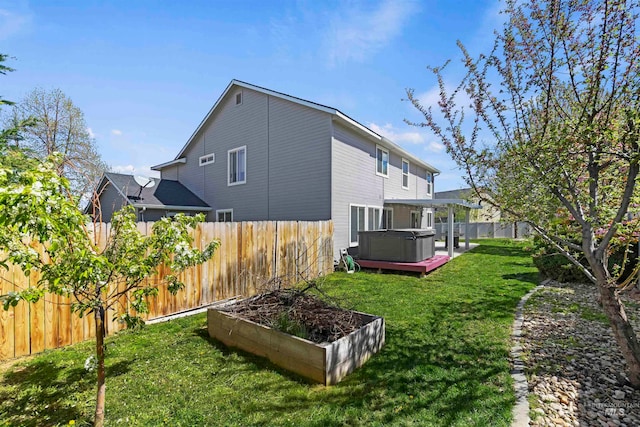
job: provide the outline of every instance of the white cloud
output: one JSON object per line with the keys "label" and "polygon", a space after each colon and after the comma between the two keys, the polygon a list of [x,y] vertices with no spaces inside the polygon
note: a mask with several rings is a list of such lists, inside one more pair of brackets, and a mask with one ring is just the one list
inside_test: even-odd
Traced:
{"label": "white cloud", "polygon": [[388,123],[383,126],[380,126],[374,123],[370,123],[369,128],[375,132],[385,137],[398,144],[406,143],[411,144],[422,144],[425,140],[424,135],[418,132],[414,131],[407,131],[403,132],[394,128],[391,124]]}
{"label": "white cloud", "polygon": [[111,130],[111,134],[117,136],[121,136],[123,134],[121,130],[116,129],[112,129],[114,130]]}
{"label": "white cloud", "polygon": [[[431,106],[434,110],[438,108],[438,103],[440,100],[440,91],[439,86],[436,85],[427,91],[419,94],[415,95],[415,97],[424,108]],[[449,88],[446,88],[447,92],[449,92]]]}
{"label": "white cloud", "polygon": [[416,10],[416,3],[411,0],[394,1],[390,0],[383,0],[378,6],[372,9],[367,9],[349,4],[344,8],[336,9],[329,19],[329,28],[324,36],[329,59],[329,65],[333,66],[339,64],[351,61],[361,62],[385,46],[393,39],[400,34],[404,25]]}
{"label": "white cloud", "polygon": [[19,13],[7,10],[8,9],[0,9],[0,42],[8,39],[12,36],[26,30],[31,26],[32,19],[31,15],[27,12]]}
{"label": "white cloud", "polygon": [[132,175],[139,175],[155,177],[159,177],[159,172],[151,170],[149,165],[138,165],[129,164],[125,165],[117,165],[110,167],[113,172]]}
{"label": "white cloud", "polygon": [[137,171],[137,169],[134,165],[128,164],[130,165],[120,165],[112,166],[112,168],[113,172],[127,174],[131,174]]}
{"label": "white cloud", "polygon": [[436,153],[442,152],[445,148],[443,144],[440,143],[435,141],[432,141],[427,144],[426,150]]}
{"label": "white cloud", "polygon": [[93,131],[92,128],[88,127],[87,128],[86,130],[90,138],[94,139],[95,137],[96,139],[96,135]]}

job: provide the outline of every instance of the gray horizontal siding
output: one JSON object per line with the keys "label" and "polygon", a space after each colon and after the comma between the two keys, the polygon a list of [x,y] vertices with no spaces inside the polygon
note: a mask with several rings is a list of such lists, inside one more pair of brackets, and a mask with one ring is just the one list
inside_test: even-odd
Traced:
{"label": "gray horizontal siding", "polygon": [[376,175],[375,170],[376,153],[375,155],[376,144],[362,136],[334,122],[333,126],[332,155],[332,218],[334,222],[334,254],[338,253],[339,249],[349,247],[349,217],[351,204],[382,207],[384,202],[384,189],[386,178]]}
{"label": "gray horizontal siding", "polygon": [[[217,112],[206,126],[204,134],[204,149],[202,155],[212,153],[216,156],[215,163],[203,167],[205,179],[205,200],[214,210],[233,209],[234,221],[268,220],[267,186],[268,182],[267,145],[268,136],[267,131],[267,96],[251,90],[242,89],[243,99],[241,105],[235,105],[235,98],[237,91],[232,91],[219,107]],[[246,184],[228,186],[228,151],[246,145]]]}
{"label": "gray horizontal siding", "polygon": [[[188,188],[201,199],[206,201],[204,194],[205,192],[204,171],[198,164],[198,160],[204,151],[202,134],[199,134],[194,144],[193,142],[185,153],[186,163],[181,163],[171,167],[176,169],[175,174],[181,183]],[[162,178],[166,177],[163,173]]]}
{"label": "gray horizontal siding", "polygon": [[[383,177],[376,174],[376,142],[355,131],[334,122],[333,129],[332,156],[332,218],[334,222],[334,236],[335,254],[341,248],[349,247],[349,221],[350,205],[354,204],[375,207],[383,207],[385,199],[421,199],[432,197],[427,193],[426,178],[426,170],[410,162],[409,189],[402,189],[402,155],[389,149],[389,162],[388,177]],[[410,212],[413,208],[401,207],[394,207],[394,227],[408,227],[410,223]]]}
{"label": "gray horizontal siding", "polygon": [[394,152],[390,152],[390,158],[389,177],[385,184],[384,191],[386,199],[424,199],[431,198],[432,194],[427,193],[426,169],[413,163],[409,160],[409,189],[402,188],[402,156]]}
{"label": "gray horizontal siding", "polygon": [[[198,212],[192,211],[185,211],[162,209],[147,209],[143,210],[138,208],[138,219],[141,221],[157,221],[164,217],[171,216],[175,215],[177,213],[181,213],[187,216],[193,216],[199,213]],[[206,214],[206,211],[201,213]]]}
{"label": "gray horizontal siding", "polygon": [[[185,150],[186,163],[177,165],[171,174],[214,209],[208,216],[208,220],[215,220],[215,209],[234,209],[234,220],[242,221],[249,220],[260,220],[268,218],[267,190],[267,116],[267,96],[254,91],[243,89],[243,100],[241,105],[235,105],[236,91],[231,91],[226,98],[222,100],[213,114],[195,137],[195,141]],[[228,151],[246,145],[246,184],[228,186],[227,171]],[[199,157],[211,153],[215,153],[215,162],[204,166],[199,166]]]}
{"label": "gray horizontal siding", "polygon": [[[173,166],[163,173],[163,177],[175,177],[214,209],[207,219],[215,220],[215,210],[233,209],[234,221],[265,220],[330,220],[331,210],[330,136],[331,118],[329,114],[248,89],[244,88],[242,105],[235,105],[236,91],[231,91],[195,137],[195,141],[185,150],[186,163]],[[247,155],[247,183],[238,185],[227,186],[228,151],[246,145]],[[211,153],[215,153],[215,163],[199,167],[199,157]]]}
{"label": "gray horizontal siding", "polygon": [[269,97],[269,218],[276,220],[326,220],[331,218],[331,115],[278,98]]}
{"label": "gray horizontal siding", "polygon": [[128,203],[126,201],[113,185],[108,182],[100,195],[100,208],[102,212],[102,222],[110,222],[112,218],[113,213],[119,211],[124,206]]}
{"label": "gray horizontal siding", "polygon": [[167,167],[161,170],[161,179],[168,180],[173,180],[178,181],[179,179],[178,169],[178,165],[172,165],[174,166]]}

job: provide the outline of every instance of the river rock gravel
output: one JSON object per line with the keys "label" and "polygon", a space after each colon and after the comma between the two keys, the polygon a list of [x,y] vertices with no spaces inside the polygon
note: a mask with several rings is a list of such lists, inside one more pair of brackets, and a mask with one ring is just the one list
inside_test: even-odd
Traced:
{"label": "river rock gravel", "polygon": [[[640,426],[640,391],[626,385],[625,362],[617,346],[607,319],[597,302],[597,290],[593,284],[566,284],[547,280],[542,288],[531,297],[525,306],[522,333],[523,359],[528,380],[531,426],[626,426],[631,427]],[[635,333],[640,334],[640,304],[637,300],[623,297],[627,314],[634,326]]]}

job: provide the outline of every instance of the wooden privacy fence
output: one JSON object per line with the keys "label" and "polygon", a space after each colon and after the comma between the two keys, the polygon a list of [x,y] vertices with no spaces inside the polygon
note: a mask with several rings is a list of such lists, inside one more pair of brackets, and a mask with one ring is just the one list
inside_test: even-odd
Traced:
{"label": "wooden privacy fence", "polygon": [[[333,272],[333,223],[329,221],[312,222],[294,221],[263,221],[259,222],[217,223],[202,223],[193,231],[194,243],[201,248],[213,239],[219,239],[221,244],[210,261],[184,271],[179,278],[186,286],[174,296],[167,291],[166,286],[160,286],[158,296],[148,299],[150,313],[144,317],[148,320],[204,306],[219,300],[238,295],[249,296],[258,292],[271,279],[282,279],[283,285],[290,285],[304,279],[310,279]],[[32,304],[21,301],[17,306],[6,311],[0,306],[0,360],[27,355],[83,341],[95,337],[95,324],[92,314],[81,318],[71,311],[71,302],[70,298],[47,293],[38,303]],[[9,270],[0,269],[0,295],[24,289],[38,281],[39,275],[35,271],[27,278],[18,267],[10,265]],[[107,317],[107,333],[111,334],[124,328],[123,324],[114,319],[118,313],[108,312]],[[96,228],[97,238],[104,244],[109,237],[110,224],[99,224]],[[152,223],[138,223],[138,227],[143,233],[151,232]],[[157,274],[163,278],[169,271],[162,266]],[[152,283],[158,283],[159,277],[147,279]],[[121,304],[127,306],[126,297]]]}

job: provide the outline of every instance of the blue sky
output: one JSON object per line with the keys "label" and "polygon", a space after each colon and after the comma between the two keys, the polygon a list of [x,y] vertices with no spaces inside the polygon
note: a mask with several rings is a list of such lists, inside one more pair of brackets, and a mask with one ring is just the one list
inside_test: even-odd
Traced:
{"label": "blue sky", "polygon": [[405,100],[407,88],[414,88],[424,105],[436,102],[436,81],[425,67],[441,65],[448,59],[454,60],[448,74],[452,85],[460,76],[458,38],[474,53],[491,49],[494,31],[500,24],[498,0],[352,1],[147,1],[0,1],[0,52],[16,57],[7,64],[17,70],[0,78],[0,96],[17,102],[34,88],[60,88],[82,111],[104,159],[118,172],[150,175],[149,166],[172,160],[233,78],[334,107],[442,170],[436,181],[436,192],[465,186],[460,173],[438,140],[424,129],[406,125],[403,120],[420,121],[421,115]]}

